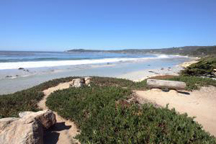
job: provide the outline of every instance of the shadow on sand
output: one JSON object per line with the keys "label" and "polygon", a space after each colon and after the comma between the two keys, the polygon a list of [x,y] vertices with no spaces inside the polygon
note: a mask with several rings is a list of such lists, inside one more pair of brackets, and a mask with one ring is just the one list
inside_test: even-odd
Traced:
{"label": "shadow on sand", "polygon": [[66,127],[65,122],[60,122],[62,123],[57,123],[52,127],[48,130],[47,129],[44,133],[44,144],[56,144],[58,142],[59,136],[60,135],[59,132],[65,130],[72,128],[70,127],[72,126],[67,126]]}
{"label": "shadow on sand", "polygon": [[[185,95],[190,95],[190,93],[185,91],[176,90],[177,92]],[[167,89],[160,89],[164,92],[169,92],[171,90]]]}

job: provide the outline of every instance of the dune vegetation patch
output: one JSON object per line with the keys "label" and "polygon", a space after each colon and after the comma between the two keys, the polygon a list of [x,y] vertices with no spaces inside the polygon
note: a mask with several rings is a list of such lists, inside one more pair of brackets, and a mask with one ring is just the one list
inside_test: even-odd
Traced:
{"label": "dune vegetation patch", "polygon": [[75,122],[82,132],[76,138],[82,143],[216,143],[215,138],[203,130],[201,125],[195,122],[193,118],[189,118],[186,114],[182,115],[178,114],[175,110],[170,110],[167,108],[157,108],[149,104],[140,105],[133,101],[129,102],[128,99],[132,93],[130,89],[128,89],[112,86],[107,87],[105,86],[95,86],[89,87],[85,87],[77,89],[75,88],[71,88],[55,92],[50,95],[47,100],[47,105],[50,109],[55,111],[60,115]]}
{"label": "dune vegetation patch", "polygon": [[[43,97],[44,96],[43,91],[43,90],[56,86],[60,83],[68,82],[77,77],[66,77],[68,78],[63,78],[52,80],[26,90],[24,90],[11,94],[4,95],[0,95],[0,118],[7,117],[12,117],[17,116],[19,112],[24,111],[37,111],[39,110],[37,104]],[[123,79],[114,78],[102,77],[92,77],[92,78],[91,82],[92,86],[99,86],[110,87],[110,86],[114,87],[130,89],[135,90],[144,90],[148,89],[146,82],[146,80],[144,80],[140,82],[134,82],[129,80]],[[210,86],[208,85],[216,86],[216,81],[209,78],[205,78],[190,76],[184,76],[180,75],[182,76],[165,76],[151,77],[157,79],[162,79],[180,81],[186,82],[187,86],[187,90],[192,90],[197,89],[202,86]]]}
{"label": "dune vegetation patch", "polygon": [[9,117],[15,117],[17,116],[19,112],[26,111],[38,111],[39,109],[37,105],[37,104],[43,97],[44,96],[43,91],[44,90],[50,87],[52,87],[57,85],[60,83],[71,81],[74,77],[69,77],[71,78],[65,78],[57,79],[46,82],[39,85],[26,90],[19,91],[12,94],[2,95],[0,95],[0,118]]}
{"label": "dune vegetation patch", "polygon": [[216,57],[214,56],[210,56],[212,57],[206,57],[199,60],[199,62],[193,64],[187,67],[185,70],[181,71],[181,75],[186,76],[199,76],[212,77],[216,78],[216,71],[214,71],[216,68]]}

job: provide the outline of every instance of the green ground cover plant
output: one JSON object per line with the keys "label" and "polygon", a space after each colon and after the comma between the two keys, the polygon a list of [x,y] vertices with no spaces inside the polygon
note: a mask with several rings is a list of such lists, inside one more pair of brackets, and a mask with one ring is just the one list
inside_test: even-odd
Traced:
{"label": "green ground cover plant", "polygon": [[71,77],[69,78],[65,78],[57,79],[46,82],[39,85],[26,90],[24,90],[11,94],[4,95],[0,95],[0,118],[9,117],[14,117],[18,116],[18,113],[22,111],[37,111],[39,110],[37,104],[43,97],[44,95],[42,91],[50,87],[52,87],[57,85],[60,83],[70,81],[75,77]]}
{"label": "green ground cover plant", "polygon": [[215,57],[211,56],[213,57],[207,57],[200,59],[198,63],[193,64],[186,68],[185,70],[181,71],[181,75],[186,76],[201,76],[216,77],[216,75],[215,75],[213,70],[216,69],[216,57],[214,56]]}
{"label": "green ground cover plant", "polygon": [[190,118],[185,114],[183,115],[177,114],[175,110],[170,110],[167,108],[155,108],[154,106],[147,104],[141,106],[133,102],[127,102],[126,100],[131,93],[131,90],[114,86],[96,86],[95,86],[76,89],[77,88],[72,88],[65,90],[58,91],[50,95],[46,103],[50,109],[54,110],[63,117],[74,121],[82,132],[77,137],[81,143],[92,143],[97,144],[106,143],[110,144],[115,143],[216,143],[215,138],[204,131],[201,126],[192,119],[194,118]]}
{"label": "green ground cover plant", "polygon": [[[38,111],[37,103],[42,99],[44,95],[43,95],[42,91],[50,87],[56,86],[60,83],[71,81],[73,79],[78,77],[66,77],[68,78],[63,78],[52,80],[26,90],[21,91],[11,94],[4,95],[0,95],[0,118],[7,117],[11,117],[17,116],[19,112],[24,111]],[[132,81],[128,80],[115,78],[101,77],[92,77],[92,85],[101,86],[105,86],[110,87],[108,86],[120,87],[135,90],[144,90],[148,89],[146,82],[146,80],[141,81],[136,83]],[[182,76],[165,76],[153,77],[151,78],[162,79],[181,81],[186,82],[187,86],[187,90],[192,90],[197,89],[201,86],[207,86],[211,85],[216,86],[216,81],[209,78],[194,77],[188,76],[184,76],[180,75]]]}
{"label": "green ground cover plant", "polygon": [[22,91],[14,93],[14,94],[5,95],[1,95],[0,98],[0,118],[9,117],[13,117],[17,116],[19,112],[24,111],[36,111],[38,110],[37,106],[37,102],[42,99],[42,98],[44,95],[41,91],[37,91],[37,90],[32,88],[32,89]]}
{"label": "green ground cover plant", "polygon": [[146,80],[139,82],[134,82],[130,80],[117,78],[103,77],[92,77],[92,81],[91,79],[93,85],[102,86],[112,86],[126,88],[143,90],[147,89],[147,87]]}
{"label": "green ground cover plant", "polygon": [[[12,94],[4,95],[0,95],[0,118],[6,117],[17,116],[19,112],[24,111],[38,111],[37,103],[42,99],[44,95],[43,95],[42,91],[50,87],[56,86],[60,83],[71,81],[73,79],[78,77],[66,77],[68,78],[63,78],[52,80],[26,90],[20,91]],[[146,82],[146,80],[139,82],[135,83],[135,82],[129,80],[113,78],[103,77],[93,77],[92,80],[92,85],[101,86],[105,86],[109,87],[111,86],[116,87],[120,87],[135,90],[144,90],[148,89]],[[181,81],[186,82],[187,86],[187,90],[192,90],[197,89],[201,86],[206,86],[211,85],[216,86],[216,81],[209,78],[194,77],[186,76],[168,76],[170,77],[164,76],[160,76],[158,77],[154,77],[152,78],[161,79],[165,79],[170,80]]]}

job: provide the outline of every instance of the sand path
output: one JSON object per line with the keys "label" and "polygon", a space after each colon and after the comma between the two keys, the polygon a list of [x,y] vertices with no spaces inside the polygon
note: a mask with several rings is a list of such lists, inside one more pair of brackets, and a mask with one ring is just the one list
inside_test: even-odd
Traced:
{"label": "sand path", "polygon": [[[78,130],[75,124],[71,121],[65,119],[60,116],[55,112],[57,122],[53,128],[45,134],[44,139],[44,143],[47,144],[64,144],[79,143],[78,141],[73,138],[78,134]],[[66,83],[61,83],[58,85],[54,87],[49,88],[43,91],[45,95],[43,99],[38,103],[39,108],[44,109],[42,110],[48,109],[46,105],[46,101],[49,95],[54,92],[58,90],[68,89],[70,85],[73,82],[68,82]]]}
{"label": "sand path", "polygon": [[191,117],[196,117],[195,120],[196,121],[202,125],[206,131],[210,132],[212,135],[216,136],[216,87],[203,87],[199,90],[196,90],[192,92],[184,93],[179,93],[173,90],[169,91],[170,92],[165,92],[159,89],[155,89],[144,91],[135,91],[137,98],[140,103],[144,103],[144,99],[149,101],[157,104],[164,107],[168,104],[169,104],[169,108],[174,108],[180,113],[187,113]]}

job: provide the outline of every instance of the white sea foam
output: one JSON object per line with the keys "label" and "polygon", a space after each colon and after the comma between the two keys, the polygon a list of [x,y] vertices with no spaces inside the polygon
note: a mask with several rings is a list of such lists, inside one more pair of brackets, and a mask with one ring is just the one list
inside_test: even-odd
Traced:
{"label": "white sea foam", "polygon": [[83,60],[71,60],[53,61],[41,61],[23,62],[12,62],[0,63],[0,70],[10,69],[27,68],[33,68],[50,67],[65,66],[80,65],[97,64],[113,63],[120,62],[134,61],[138,61],[154,59],[159,59],[172,58],[176,56],[160,55],[155,56],[157,57],[153,57],[137,58],[111,58],[101,59]]}

